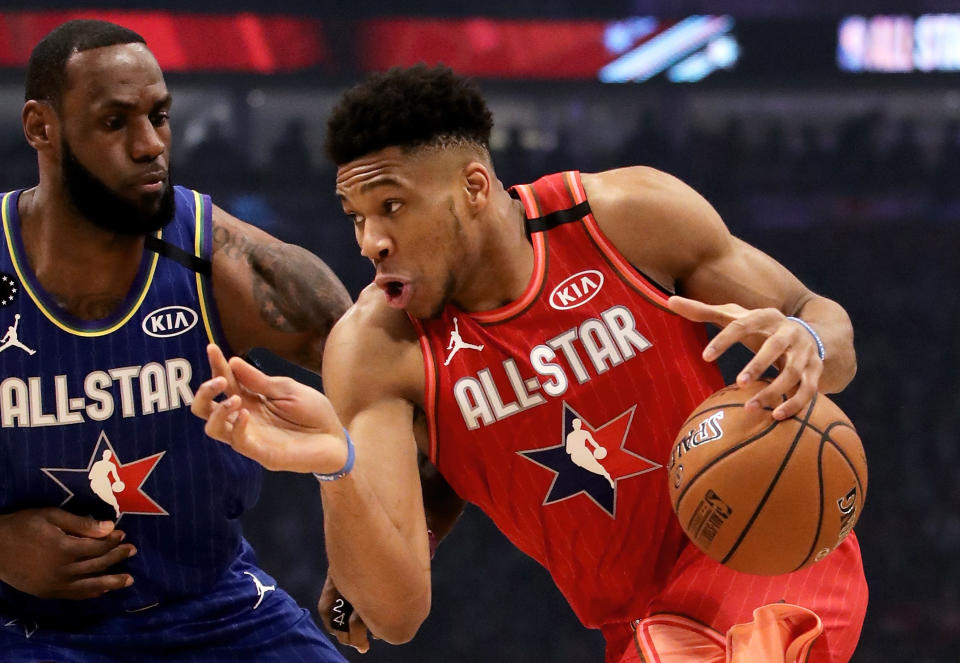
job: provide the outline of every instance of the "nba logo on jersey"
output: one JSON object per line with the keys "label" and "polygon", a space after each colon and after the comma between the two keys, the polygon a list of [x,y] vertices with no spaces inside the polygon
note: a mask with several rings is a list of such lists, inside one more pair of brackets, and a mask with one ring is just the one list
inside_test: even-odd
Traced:
{"label": "nba logo on jersey", "polygon": [[90,515],[100,520],[118,520],[125,514],[152,515],[169,515],[166,511],[144,492],[142,485],[153,471],[157,464],[166,452],[162,452],[137,460],[125,463],[121,461],[105,433],[101,432],[87,466],[83,468],[40,468],[68,494],[60,506],[71,511]]}
{"label": "nba logo on jersey", "polygon": [[582,493],[610,516],[615,518],[617,486],[619,481],[658,469],[661,465],[624,448],[636,406],[630,408],[614,418],[596,427],[564,401],[562,409],[561,438],[558,444],[544,448],[518,451],[521,456],[554,473],[554,478],[543,502],[544,506],[572,498]]}

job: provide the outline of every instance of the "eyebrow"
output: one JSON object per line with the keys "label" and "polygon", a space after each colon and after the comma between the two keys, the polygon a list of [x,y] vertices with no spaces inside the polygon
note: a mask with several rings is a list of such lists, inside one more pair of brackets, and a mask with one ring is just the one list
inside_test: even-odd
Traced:
{"label": "eyebrow", "polygon": [[388,176],[383,176],[369,182],[362,184],[360,188],[360,193],[365,193],[375,188],[382,186],[402,186],[398,179]]}
{"label": "eyebrow", "polygon": [[[359,192],[362,194],[366,193],[373,189],[383,186],[403,186],[400,181],[391,176],[378,176],[377,178],[360,186]],[[338,190],[335,195],[342,201],[346,200],[346,196]]]}
{"label": "eyebrow", "polygon": [[[117,108],[125,110],[133,110],[137,108],[138,102],[129,101],[115,98],[107,101],[100,105],[104,108]],[[153,104],[151,108],[151,112],[168,105],[172,104],[172,95],[168,92],[165,96]]]}

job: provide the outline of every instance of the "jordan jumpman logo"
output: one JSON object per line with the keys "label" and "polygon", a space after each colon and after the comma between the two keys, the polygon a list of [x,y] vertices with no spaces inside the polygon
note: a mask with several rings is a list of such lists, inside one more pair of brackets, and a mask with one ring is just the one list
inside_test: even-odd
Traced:
{"label": "jordan jumpman logo", "polygon": [[244,571],[243,573],[251,577],[256,586],[258,594],[258,599],[253,608],[254,610],[258,608],[262,601],[267,591],[273,591],[276,589],[275,585],[264,586],[256,576],[248,571]]}
{"label": "jordan jumpman logo", "polygon": [[17,329],[21,315],[19,313],[15,315],[15,324],[9,327],[5,335],[0,340],[0,353],[10,347],[17,347],[31,355],[35,354],[36,350],[28,348],[26,345],[19,341]]}
{"label": "jordan jumpman logo", "polygon": [[453,318],[455,328],[451,332],[450,340],[446,349],[452,350],[446,359],[443,365],[447,366],[458,351],[462,349],[472,349],[482,351],[484,346],[482,345],[476,345],[464,342],[459,334],[457,317]]}

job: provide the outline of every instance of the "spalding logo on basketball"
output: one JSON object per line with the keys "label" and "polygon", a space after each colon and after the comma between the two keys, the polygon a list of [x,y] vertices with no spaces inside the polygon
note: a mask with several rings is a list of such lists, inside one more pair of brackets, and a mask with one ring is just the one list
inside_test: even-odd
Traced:
{"label": "spalding logo on basketball", "polygon": [[768,409],[747,411],[743,405],[767,384],[760,381],[742,389],[733,384],[708,397],[684,423],[673,445],[667,467],[671,503],[687,536],[709,557],[739,571],[762,575],[776,575],[798,570],[823,559],[847,537],[862,511],[867,487],[867,468],[864,450],[855,429],[844,413],[823,394],[819,394],[798,414],[781,422],[773,419]]}

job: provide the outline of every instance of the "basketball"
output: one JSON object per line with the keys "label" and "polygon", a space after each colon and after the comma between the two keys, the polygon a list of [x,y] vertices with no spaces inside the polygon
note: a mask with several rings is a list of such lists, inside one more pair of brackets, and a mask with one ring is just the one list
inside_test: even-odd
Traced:
{"label": "basketball", "polygon": [[603,447],[597,447],[594,451],[593,455],[596,459],[600,460],[604,459],[607,455],[607,450]]}
{"label": "basketball", "polygon": [[708,397],[683,424],[667,461],[670,501],[685,533],[709,557],[737,571],[760,575],[777,575],[799,570],[824,558],[845,539],[861,514],[867,490],[867,471],[865,454],[859,437],[847,416],[829,399],[821,393],[792,418],[775,421],[768,409],[748,410],[743,405],[769,383],[756,382],[746,387],[729,386]]}
{"label": "basketball", "polygon": [[113,483],[111,487],[113,492],[117,493],[121,492],[125,489],[125,485],[122,481],[118,480]]}

